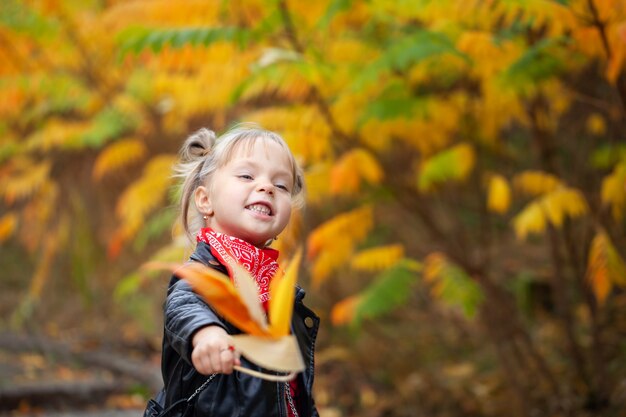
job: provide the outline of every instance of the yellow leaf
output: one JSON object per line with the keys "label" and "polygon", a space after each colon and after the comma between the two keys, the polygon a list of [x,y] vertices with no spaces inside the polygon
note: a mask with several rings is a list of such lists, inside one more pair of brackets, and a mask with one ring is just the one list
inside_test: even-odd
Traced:
{"label": "yellow leaf", "polygon": [[626,264],[619,254],[615,249],[606,233],[602,231],[597,233],[592,241],[588,257],[587,274],[587,278],[596,299],[600,305],[604,304],[612,288],[613,284],[617,284],[622,286],[626,285]]}
{"label": "yellow leaf", "polygon": [[30,149],[39,149],[48,151],[57,148],[72,148],[80,145],[81,137],[89,128],[89,122],[85,121],[74,121],[72,122],[55,118],[52,118],[40,129],[36,131],[26,139],[26,146]]}
{"label": "yellow leaf", "polygon": [[620,222],[624,214],[624,209],[626,205],[626,162],[622,162],[616,165],[612,173],[604,178],[602,182],[601,195],[602,203],[606,205],[610,205],[613,217]]}
{"label": "yellow leaf", "polygon": [[351,156],[362,179],[372,184],[378,184],[384,176],[382,168],[375,157],[371,153],[364,149],[357,148],[350,151]]}
{"label": "yellow leaf", "polygon": [[288,266],[284,275],[280,276],[278,274],[273,279],[270,285],[270,296],[269,311],[270,321],[269,332],[273,337],[278,338],[289,334],[293,305],[295,294],[295,287],[297,280],[297,276],[301,258],[301,252],[299,249]]}
{"label": "yellow leaf", "polygon": [[[310,80],[297,70],[297,66],[287,62],[277,62],[272,67],[275,73],[269,78],[261,78],[253,79],[253,81],[247,88],[242,97],[244,100],[253,99],[258,96],[269,93],[269,92],[279,98],[283,98],[290,101],[304,101],[310,93],[311,89],[311,84]],[[262,55],[260,62],[268,57]]]}
{"label": "yellow leaf", "polygon": [[537,196],[551,191],[562,185],[560,180],[553,175],[540,171],[530,171],[525,171],[515,176],[513,180],[513,183],[516,188],[529,195],[533,196]]}
{"label": "yellow leaf", "polygon": [[49,161],[35,162],[29,159],[14,159],[9,169],[7,174],[0,178],[0,192],[4,197],[5,202],[10,205],[16,201],[28,198],[34,194],[46,184],[49,183],[49,174],[53,164]]}
{"label": "yellow leaf", "polygon": [[351,267],[357,270],[370,271],[378,271],[386,269],[396,264],[404,255],[404,247],[400,244],[396,244],[394,245],[390,245],[375,247],[360,251],[353,256],[351,260]]}
{"label": "yellow leaf", "polygon": [[307,202],[312,203],[320,203],[329,197],[330,190],[328,184],[331,182],[330,177],[332,169],[330,163],[318,163],[309,167],[305,172],[305,177],[307,188]]}
{"label": "yellow leaf", "polygon": [[12,236],[17,226],[17,217],[15,213],[9,212],[0,218],[0,243],[2,243]]}
{"label": "yellow leaf", "polygon": [[426,159],[421,166],[418,173],[418,188],[422,191],[427,191],[432,190],[435,185],[449,181],[461,181],[467,178],[474,166],[475,160],[475,153],[473,147],[466,143],[462,143],[442,151]]}
{"label": "yellow leaf", "polygon": [[330,188],[331,194],[337,195],[338,194],[352,195],[358,191],[360,187],[360,182],[359,173],[355,163],[354,159],[344,156],[333,166],[330,179]]}
{"label": "yellow leaf", "polygon": [[606,71],[606,76],[611,84],[616,84],[624,66],[624,62],[626,59],[626,46],[623,45],[624,41],[620,42],[614,42],[613,54],[610,57]]}
{"label": "yellow leaf", "polygon": [[259,299],[259,288],[255,280],[250,274],[248,270],[235,261],[228,262],[230,257],[226,259],[232,272],[233,278],[240,297],[247,308],[252,318],[259,326],[265,330],[268,330],[268,325],[264,310]]}
{"label": "yellow leaf", "polygon": [[477,65],[474,71],[478,72],[480,76],[486,78],[492,76],[507,64],[507,59],[501,59],[509,53],[510,47],[506,42],[501,43],[497,42],[491,31],[477,31],[467,30],[462,32],[457,43],[458,49],[470,56],[482,65]]}
{"label": "yellow leaf", "polygon": [[121,169],[129,165],[142,159],[145,155],[147,150],[144,144],[141,140],[133,138],[128,138],[116,142],[106,147],[98,156],[96,160],[92,171],[94,179],[99,180],[104,176]]}
{"label": "yellow leaf", "polygon": [[586,127],[587,131],[594,135],[599,136],[603,136],[606,132],[606,124],[604,119],[602,115],[598,113],[593,113],[587,118]]}
{"label": "yellow leaf", "polygon": [[[362,138],[369,148],[382,151],[388,150],[395,141],[400,141],[418,151],[423,157],[428,157],[448,147],[457,135],[459,124],[468,107],[467,98],[463,93],[457,93],[441,98],[428,98],[428,117],[398,118],[389,120],[369,119],[362,128]],[[343,111],[350,111],[355,112],[354,103],[348,103]],[[362,103],[362,107],[368,103]]]}
{"label": "yellow leaf", "polygon": [[352,322],[355,315],[355,311],[357,307],[361,301],[362,297],[359,295],[353,295],[342,300],[333,306],[331,313],[331,323],[336,326],[344,325]]}
{"label": "yellow leaf", "polygon": [[458,169],[458,177],[461,181],[466,178],[473,168],[475,163],[475,153],[474,148],[470,145],[466,143],[462,143],[452,148],[454,152],[454,157],[456,161]]}
{"label": "yellow leaf", "polygon": [[323,250],[316,258],[311,269],[312,283],[314,289],[316,289],[329,278],[332,273],[337,270],[348,261],[353,251],[353,244],[349,239],[337,237],[333,243],[333,244]]}
{"label": "yellow leaf", "polygon": [[[482,122],[476,127],[480,129],[482,141],[493,147],[497,146],[500,141],[502,130],[513,123],[520,124],[524,126],[528,124],[527,117],[523,100],[517,92],[511,88],[503,87],[501,82],[497,81],[498,77],[494,77],[484,74],[483,89],[483,99],[471,104],[476,107],[476,116]],[[496,70],[501,64],[495,64],[492,59],[487,65],[487,67],[496,65]],[[510,51],[509,55],[514,54],[518,56],[518,51]],[[476,68],[483,67],[484,62]],[[485,71],[492,71],[492,68]],[[504,63],[508,62],[504,59]]]}
{"label": "yellow leaf", "polygon": [[423,276],[424,281],[428,283],[435,283],[438,279],[441,274],[442,269],[445,267],[446,261],[445,255],[439,252],[432,252],[424,259]]}
{"label": "yellow leaf", "polygon": [[556,227],[560,227],[565,217],[575,218],[587,213],[588,209],[585,199],[581,192],[572,188],[565,187],[561,187],[543,196],[541,200],[542,205],[551,224]]}
{"label": "yellow leaf", "polygon": [[[297,373],[304,370],[305,366],[297,339],[294,335],[283,336],[279,338],[264,338],[243,334],[233,335],[233,343],[237,351],[250,360],[259,365],[265,368],[283,372],[291,372],[293,377]],[[257,371],[251,371],[250,374],[261,378],[268,379],[268,375],[257,373]],[[242,372],[246,372],[249,368],[242,368],[235,365],[235,369]],[[278,376],[274,375],[269,375],[269,379],[273,380]]]}
{"label": "yellow leaf", "polygon": [[145,167],[141,177],[127,187],[119,199],[116,206],[116,213],[121,222],[120,228],[116,231],[116,235],[123,241],[133,236],[140,228],[149,214],[158,207],[166,196],[171,183],[172,178],[171,174],[173,165],[177,159],[175,155],[159,155],[150,160]]}
{"label": "yellow leaf", "polygon": [[502,175],[493,175],[489,181],[487,206],[490,211],[502,214],[508,210],[511,200],[511,191],[507,181]]}
{"label": "yellow leaf", "polygon": [[561,226],[565,217],[574,218],[584,215],[588,212],[588,207],[584,197],[580,191],[575,189],[563,186],[549,192],[532,201],[513,219],[513,224],[517,237],[524,240],[529,233],[539,233],[544,231],[548,223],[557,228]]}
{"label": "yellow leaf", "polygon": [[[326,159],[332,152],[331,140],[332,136],[330,129],[318,109],[314,106],[305,106],[280,106],[267,108],[246,114],[245,119],[259,124],[268,129],[280,132],[295,155],[302,159],[303,165],[317,164]],[[328,189],[328,181],[323,187]]]}
{"label": "yellow leaf", "polygon": [[373,212],[371,206],[364,206],[346,213],[341,214],[324,223],[311,232],[307,240],[308,250],[307,255],[308,259],[316,258],[312,268],[312,282],[314,287],[318,286],[342,265],[348,262],[355,246],[365,238],[373,226]]}
{"label": "yellow leaf", "polygon": [[512,221],[515,232],[519,239],[525,239],[529,233],[539,233],[544,231],[546,226],[546,218],[544,212],[541,207],[539,202],[533,201],[526,206],[521,212],[516,215]]}
{"label": "yellow leaf", "polygon": [[378,184],[381,180],[383,176],[383,172],[378,162],[372,154],[363,149],[357,148],[349,151],[338,160],[332,169],[330,189],[332,194],[343,194],[350,195],[359,191],[362,182],[367,182],[371,184]]}
{"label": "yellow leaf", "polygon": [[187,0],[181,4],[176,4],[166,0],[115,2],[108,8],[103,16],[103,20],[108,26],[115,27],[125,26],[131,24],[137,24],[137,22],[150,26],[159,24],[173,26],[171,27],[202,25],[220,23],[220,13],[224,11],[218,1],[204,0]]}
{"label": "yellow leaf", "polygon": [[340,238],[346,239],[346,243],[358,242],[367,235],[373,224],[373,212],[371,206],[366,205],[349,212],[338,215],[323,223],[311,232],[307,240],[308,248],[307,256],[311,258],[315,256],[324,248],[329,246],[334,246],[333,240]]}
{"label": "yellow leaf", "polygon": [[[284,276],[276,276],[270,286],[269,314],[272,321],[268,328],[255,317],[261,308],[254,280],[242,265],[228,264],[238,280],[238,288],[231,282],[230,278],[214,269],[197,262],[190,262],[180,267],[174,267],[157,262],[146,266],[152,268],[171,268],[175,274],[188,282],[196,293],[198,294],[228,321],[245,333],[233,336],[233,344],[236,350],[252,361],[266,368],[293,373],[283,378],[291,378],[305,367],[296,337],[289,334],[292,311],[295,294],[295,285],[300,256],[298,252]],[[270,380],[276,380],[277,376],[266,374],[236,365],[236,370]],[[253,300],[242,292],[254,293]]]}

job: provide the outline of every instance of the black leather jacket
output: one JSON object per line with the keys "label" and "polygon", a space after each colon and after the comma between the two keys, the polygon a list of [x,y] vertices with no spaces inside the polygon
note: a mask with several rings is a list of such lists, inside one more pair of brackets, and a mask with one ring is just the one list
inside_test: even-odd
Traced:
{"label": "black leather jacket", "polygon": [[[164,309],[164,330],[162,360],[162,373],[165,384],[165,407],[183,398],[187,398],[209,378],[197,372],[191,363],[192,337],[200,328],[210,325],[220,325],[230,334],[239,334],[239,330],[215,313],[198,295],[193,292],[188,284],[174,276],[170,283]],[[286,417],[288,412],[285,391],[287,384],[283,382],[269,382],[234,370],[231,375],[217,374],[203,391],[198,396],[194,411],[196,416],[227,417]],[[297,400],[300,417],[318,417],[312,395],[312,388],[314,376],[314,345],[319,326],[319,318],[301,302],[306,292],[300,288],[296,288],[295,302],[291,328],[300,346],[306,366],[305,370],[296,377],[300,379],[302,389]],[[211,254],[209,245],[200,241],[191,259],[226,273],[225,267]],[[242,357],[242,366],[258,370],[263,370]]]}

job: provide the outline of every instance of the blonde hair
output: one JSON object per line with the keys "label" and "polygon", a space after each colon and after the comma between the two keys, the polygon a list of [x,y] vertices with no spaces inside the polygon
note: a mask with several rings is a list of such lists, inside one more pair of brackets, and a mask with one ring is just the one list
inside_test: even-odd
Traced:
{"label": "blonde hair", "polygon": [[270,140],[280,145],[285,151],[289,158],[293,175],[292,204],[296,207],[301,207],[304,202],[304,183],[302,171],[284,139],[279,135],[253,124],[240,124],[229,130],[218,138],[213,131],[203,128],[190,135],[185,141],[180,150],[180,160],[175,169],[175,175],[182,179],[180,203],[181,207],[180,218],[183,228],[190,239],[203,227],[202,215],[195,206],[194,193],[199,186],[210,186],[211,178],[215,171],[229,162],[233,155],[242,145],[251,146],[255,140]]}

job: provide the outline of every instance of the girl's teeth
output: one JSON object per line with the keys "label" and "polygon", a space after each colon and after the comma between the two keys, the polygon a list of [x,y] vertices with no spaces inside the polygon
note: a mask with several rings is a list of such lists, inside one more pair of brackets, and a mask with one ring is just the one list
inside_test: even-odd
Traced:
{"label": "girl's teeth", "polygon": [[248,209],[262,213],[268,215],[270,214],[270,209],[267,207],[263,205],[252,205],[248,207]]}

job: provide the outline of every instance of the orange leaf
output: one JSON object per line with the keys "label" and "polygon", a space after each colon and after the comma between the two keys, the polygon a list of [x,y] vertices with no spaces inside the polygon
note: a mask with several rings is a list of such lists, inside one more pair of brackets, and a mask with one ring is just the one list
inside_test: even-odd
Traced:
{"label": "orange leaf", "polygon": [[18,221],[16,213],[10,212],[1,217],[0,218],[0,243],[5,241],[12,236],[17,226]]}
{"label": "orange leaf", "polygon": [[355,314],[356,309],[361,301],[362,298],[361,295],[354,295],[344,299],[336,304],[333,308],[331,314],[331,320],[332,324],[336,326],[343,325],[347,324],[353,321]]}
{"label": "orange leaf", "polygon": [[193,290],[206,300],[217,312],[225,317],[230,322],[241,330],[255,336],[268,336],[268,332],[261,327],[254,319],[250,313],[247,306],[240,297],[238,291],[227,276],[213,269],[198,263],[190,263],[182,266],[174,271],[176,275],[184,279],[192,286]]}
{"label": "orange leaf", "polygon": [[612,289],[614,284],[622,286],[626,285],[626,264],[615,248],[606,232],[600,230],[592,240],[588,255],[587,276],[587,280],[596,299],[601,306],[604,304]]}

